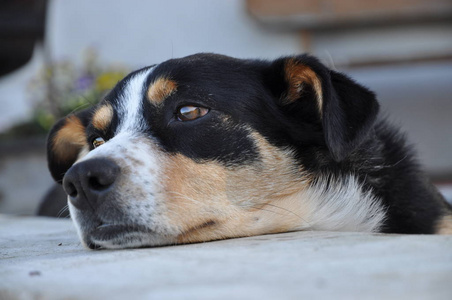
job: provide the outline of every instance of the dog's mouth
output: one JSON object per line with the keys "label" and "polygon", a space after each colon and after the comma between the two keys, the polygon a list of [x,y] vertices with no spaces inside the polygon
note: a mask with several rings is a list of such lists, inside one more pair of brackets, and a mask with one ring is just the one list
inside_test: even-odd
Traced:
{"label": "dog's mouth", "polygon": [[134,224],[117,224],[101,223],[87,235],[87,246],[91,249],[118,248],[122,248],[142,246],[146,241],[146,237],[153,235],[153,232],[146,227]]}
{"label": "dog's mouth", "polygon": [[134,221],[122,214],[118,214],[114,216],[111,214],[107,217],[92,211],[80,211],[70,206],[71,212],[71,216],[76,226],[79,237],[85,247],[95,250],[104,249],[116,249],[135,248],[159,246],[170,245],[175,244],[176,239],[173,233],[166,229],[158,226],[151,227],[152,223],[148,224],[141,224]]}

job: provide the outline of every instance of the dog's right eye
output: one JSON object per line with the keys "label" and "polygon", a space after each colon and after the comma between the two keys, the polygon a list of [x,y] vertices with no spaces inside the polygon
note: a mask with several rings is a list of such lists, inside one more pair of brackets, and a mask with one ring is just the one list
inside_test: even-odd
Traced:
{"label": "dog's right eye", "polygon": [[103,138],[99,137],[97,137],[97,138],[93,140],[92,144],[94,148],[96,148],[104,144],[105,142],[105,140]]}
{"label": "dog's right eye", "polygon": [[204,107],[188,105],[189,106],[183,106],[178,109],[177,114],[177,119],[184,122],[186,121],[190,121],[195,120],[204,116],[209,112],[209,109]]}

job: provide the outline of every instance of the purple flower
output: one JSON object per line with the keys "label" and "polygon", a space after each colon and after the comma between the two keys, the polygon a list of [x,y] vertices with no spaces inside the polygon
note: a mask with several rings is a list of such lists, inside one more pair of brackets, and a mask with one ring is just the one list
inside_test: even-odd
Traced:
{"label": "purple flower", "polygon": [[94,78],[90,75],[85,75],[78,78],[75,83],[75,91],[80,92],[86,91],[92,87],[94,80]]}

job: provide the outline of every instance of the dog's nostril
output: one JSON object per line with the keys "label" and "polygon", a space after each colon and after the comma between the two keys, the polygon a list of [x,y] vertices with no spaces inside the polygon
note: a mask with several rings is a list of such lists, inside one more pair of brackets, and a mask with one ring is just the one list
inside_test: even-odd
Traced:
{"label": "dog's nostril", "polygon": [[102,167],[102,169],[94,171],[89,174],[87,178],[87,182],[89,187],[92,191],[101,191],[105,190],[111,186],[116,180],[119,173],[119,167],[115,164],[109,163],[111,162],[106,161]]}
{"label": "dog's nostril", "polygon": [[73,198],[77,197],[78,193],[76,188],[73,183],[68,183],[65,187],[65,191],[69,196]]}
{"label": "dog's nostril", "polygon": [[99,191],[108,188],[111,184],[113,182],[108,182],[97,177],[90,177],[88,180],[89,187],[93,190],[97,190]]}

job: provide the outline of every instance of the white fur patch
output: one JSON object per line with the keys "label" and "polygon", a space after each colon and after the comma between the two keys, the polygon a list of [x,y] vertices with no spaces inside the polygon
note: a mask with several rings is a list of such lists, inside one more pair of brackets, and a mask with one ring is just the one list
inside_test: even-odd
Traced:
{"label": "white fur patch", "polygon": [[115,133],[124,132],[136,132],[146,127],[146,123],[142,116],[142,108],[143,96],[145,93],[146,85],[145,87],[146,78],[151,74],[155,67],[153,67],[134,75],[128,82],[121,95],[119,101],[120,105],[118,109],[120,124]]}
{"label": "white fur patch", "polygon": [[301,199],[297,199],[303,204],[303,215],[305,219],[305,226],[304,230],[347,231],[374,232],[378,232],[385,218],[385,210],[378,198],[373,195],[372,191],[365,191],[352,174],[340,179],[331,179],[329,182],[326,178],[319,180],[313,185],[301,193]]}

